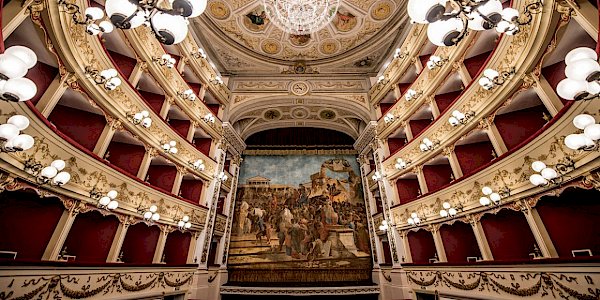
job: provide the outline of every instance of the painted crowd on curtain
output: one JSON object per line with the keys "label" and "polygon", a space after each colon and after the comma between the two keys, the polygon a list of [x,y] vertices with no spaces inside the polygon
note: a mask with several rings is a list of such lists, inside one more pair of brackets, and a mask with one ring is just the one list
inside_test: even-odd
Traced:
{"label": "painted crowd on curtain", "polygon": [[240,170],[240,181],[237,194],[228,265],[234,268],[265,268],[269,269],[288,268],[370,268],[370,245],[362,187],[355,156],[316,156],[249,156],[245,157]]}

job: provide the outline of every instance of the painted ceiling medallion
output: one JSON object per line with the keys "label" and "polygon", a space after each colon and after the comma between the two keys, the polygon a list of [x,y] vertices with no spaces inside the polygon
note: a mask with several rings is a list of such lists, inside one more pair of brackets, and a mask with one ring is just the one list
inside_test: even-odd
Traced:
{"label": "painted ceiling medallion", "polygon": [[276,54],[280,52],[281,50],[281,46],[279,42],[275,40],[266,40],[262,43],[262,47],[261,45],[263,51],[268,54]]}
{"label": "painted ceiling medallion", "polygon": [[297,119],[307,119],[310,113],[308,109],[304,107],[297,107],[292,109],[291,114],[292,118]]}
{"label": "painted ceiling medallion", "polygon": [[336,117],[336,113],[332,110],[326,109],[324,110],[322,110],[319,114],[320,118],[326,120],[332,120]]}
{"label": "painted ceiling medallion", "polygon": [[280,111],[273,109],[272,109],[264,112],[263,117],[266,120],[278,120],[280,119],[282,115]]}
{"label": "painted ceiling medallion", "polygon": [[306,95],[309,91],[309,87],[307,83],[303,82],[294,82],[293,84],[292,82],[291,88],[290,90],[292,94],[299,96],[301,96]]}
{"label": "painted ceiling medallion", "polygon": [[221,20],[227,19],[230,15],[230,11],[227,5],[226,5],[222,2],[218,1],[214,1],[209,3],[209,13],[215,18]]}
{"label": "painted ceiling medallion", "polygon": [[385,1],[384,1],[377,3],[371,10],[371,17],[376,20],[383,20],[389,18],[392,13],[394,9],[392,3]]}

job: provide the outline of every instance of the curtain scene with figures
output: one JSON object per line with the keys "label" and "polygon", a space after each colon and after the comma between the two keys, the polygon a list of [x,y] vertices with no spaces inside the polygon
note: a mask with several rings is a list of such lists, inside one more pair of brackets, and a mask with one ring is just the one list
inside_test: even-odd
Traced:
{"label": "curtain scene with figures", "polygon": [[369,236],[360,172],[355,156],[314,156],[245,156],[241,167],[228,260],[230,282],[292,283],[311,285],[369,281],[372,266]]}

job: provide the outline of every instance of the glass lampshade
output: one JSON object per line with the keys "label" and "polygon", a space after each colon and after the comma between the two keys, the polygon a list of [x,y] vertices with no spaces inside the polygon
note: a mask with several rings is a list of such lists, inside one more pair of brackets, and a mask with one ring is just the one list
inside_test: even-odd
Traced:
{"label": "glass lampshade", "polygon": [[544,179],[550,180],[555,178],[559,176],[558,175],[557,171],[551,168],[546,168],[541,171],[541,174]]}
{"label": "glass lampshade", "polygon": [[570,134],[565,138],[564,142],[567,147],[573,150],[578,150],[585,146],[585,139],[583,135],[579,134]]}
{"label": "glass lampshade", "polygon": [[16,101],[26,101],[32,99],[37,93],[37,87],[33,81],[27,78],[12,78],[7,81],[4,85],[2,91],[3,95],[8,96]]}
{"label": "glass lampshade", "polygon": [[490,200],[494,202],[497,202],[501,200],[501,196],[497,193],[493,193],[489,195]]}
{"label": "glass lampshade", "polygon": [[101,197],[99,201],[99,204],[103,206],[107,206],[110,203],[111,199],[109,197],[105,196],[103,197]]}
{"label": "glass lampshade", "polygon": [[158,221],[160,219],[160,215],[157,213],[153,213],[151,219],[154,221]]}
{"label": "glass lampshade", "polygon": [[489,198],[485,197],[481,197],[479,202],[480,202],[481,205],[486,206],[490,204],[491,202]]}
{"label": "glass lampshade", "polygon": [[98,20],[104,17],[104,12],[101,8],[95,7],[89,7],[85,9],[85,16],[93,20]]}
{"label": "glass lampshade", "polygon": [[5,54],[11,55],[16,57],[23,61],[24,62],[27,69],[31,69],[37,62],[37,56],[34,51],[24,46],[11,46],[5,50]]}
{"label": "glass lampshade", "polygon": [[65,168],[66,164],[65,161],[61,160],[54,160],[51,164],[51,166],[55,168],[59,171],[61,171]]}
{"label": "glass lampshade", "polygon": [[11,140],[12,146],[15,149],[17,149],[21,151],[25,151],[31,149],[33,146],[35,142],[33,138],[29,135],[25,134],[21,134]]}
{"label": "glass lampshade", "polygon": [[569,65],[574,62],[583,59],[589,59],[597,61],[598,57],[596,51],[590,48],[586,47],[580,47],[572,50],[566,55],[565,60],[566,65]]}
{"label": "glass lampshade", "polygon": [[540,161],[534,161],[531,166],[534,171],[537,172],[541,172],[545,167],[546,169],[546,164]]}
{"label": "glass lampshade", "polygon": [[582,59],[575,61],[566,66],[565,70],[565,74],[568,78],[580,81],[587,81],[588,77],[593,74],[600,72],[600,66],[596,60],[588,59]]}
{"label": "glass lampshade", "polygon": [[574,100],[577,96],[586,91],[588,87],[586,81],[580,81],[569,78],[565,78],[557,84],[556,90],[559,96],[564,99],[570,100]]}
{"label": "glass lampshade", "polygon": [[71,177],[70,173],[64,171],[59,173],[53,178],[53,183],[59,185],[63,185],[69,182]]}
{"label": "glass lampshade", "polygon": [[192,223],[188,222],[187,222],[184,227],[187,229],[191,228],[192,227]]}
{"label": "glass lampshade", "polygon": [[185,216],[182,218],[183,222],[188,222],[189,220],[189,216],[185,215],[187,216]]}
{"label": "glass lampshade", "polygon": [[446,217],[448,216],[448,212],[445,210],[440,210],[440,216],[442,217]]}
{"label": "glass lampshade", "polygon": [[18,127],[12,124],[3,124],[1,125],[0,126],[0,138],[7,141],[12,139],[19,135],[19,131]]}
{"label": "glass lampshade", "polygon": [[4,53],[5,54],[0,54],[0,73],[6,77],[11,78],[19,78],[25,76],[27,73],[28,68],[25,62],[16,56]]}
{"label": "glass lampshade", "polygon": [[584,130],[584,135],[588,138],[594,141],[596,141],[600,140],[600,124],[591,124],[593,125],[588,125]]}
{"label": "glass lampshade", "polygon": [[108,197],[112,200],[113,200],[118,197],[118,192],[114,190],[110,190],[107,194]]}
{"label": "glass lampshade", "polygon": [[487,196],[488,195],[489,195],[494,192],[493,191],[490,187],[485,186],[487,187],[482,188],[482,193]]}
{"label": "glass lampshade", "polygon": [[118,201],[114,200],[112,200],[112,202],[111,200],[107,206],[108,209],[113,210],[117,208],[118,208],[119,204]]}
{"label": "glass lampshade", "polygon": [[538,186],[545,185],[549,182],[539,174],[534,174],[530,176],[530,181],[533,185]]}
{"label": "glass lampshade", "polygon": [[440,19],[443,14],[445,10],[444,4],[448,1],[442,0],[409,0],[407,7],[408,14],[412,21],[417,23],[424,24],[434,22]]}
{"label": "glass lampshade", "polygon": [[459,36],[464,27],[462,20],[458,18],[453,18],[446,20],[440,20],[430,24],[427,29],[428,39],[434,44],[438,46],[453,46],[456,42],[452,40]]}
{"label": "glass lampshade", "polygon": [[574,126],[578,128],[583,130],[584,129],[588,126],[596,123],[594,117],[590,115],[586,114],[581,114],[574,117],[573,122]]}
{"label": "glass lampshade", "polygon": [[40,175],[41,176],[48,179],[53,178],[58,174],[58,170],[55,168],[51,166],[47,166],[41,170]]}
{"label": "glass lampshade", "polygon": [[143,216],[145,220],[146,219],[151,219],[153,214],[153,213],[148,211],[146,212],[145,212]]}

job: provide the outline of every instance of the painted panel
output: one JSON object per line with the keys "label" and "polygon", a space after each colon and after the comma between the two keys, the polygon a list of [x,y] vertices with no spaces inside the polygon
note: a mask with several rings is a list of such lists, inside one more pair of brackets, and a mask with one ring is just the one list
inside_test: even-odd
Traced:
{"label": "painted panel", "polygon": [[357,282],[370,280],[371,262],[369,237],[359,169],[355,156],[246,156],[241,166],[235,213],[228,259],[231,282],[292,282],[322,284],[353,281]]}

